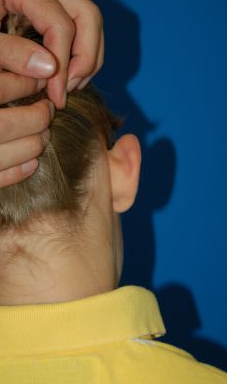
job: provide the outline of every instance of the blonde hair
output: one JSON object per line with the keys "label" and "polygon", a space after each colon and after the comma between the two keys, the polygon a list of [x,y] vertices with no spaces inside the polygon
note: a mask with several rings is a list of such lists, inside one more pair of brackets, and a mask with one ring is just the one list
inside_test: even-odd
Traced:
{"label": "blonde hair", "polygon": [[[74,91],[69,94],[66,109],[58,111],[50,127],[51,133],[51,140],[42,154],[39,158],[39,166],[36,172],[32,176],[18,184],[0,190],[0,229],[7,228],[14,226],[18,227],[26,222],[36,214],[50,213],[55,214],[64,210],[73,211],[79,215],[81,204],[86,193],[84,181],[88,176],[92,164],[102,149],[103,143],[110,149],[113,138],[113,133],[120,124],[119,120],[108,110],[93,86],[89,85],[82,91]],[[25,105],[45,97],[45,91],[33,97],[27,98],[14,103],[16,105]]]}

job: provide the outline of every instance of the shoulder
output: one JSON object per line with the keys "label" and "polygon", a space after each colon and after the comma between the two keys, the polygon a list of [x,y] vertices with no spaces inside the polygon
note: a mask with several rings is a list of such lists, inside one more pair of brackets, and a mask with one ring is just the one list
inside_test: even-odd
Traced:
{"label": "shoulder", "polygon": [[129,348],[133,350],[137,355],[137,362],[136,364],[138,368],[149,373],[142,383],[150,383],[154,381],[157,384],[205,384],[227,384],[227,374],[224,372],[216,368],[199,362],[191,355],[183,350],[167,344],[153,340],[148,340],[141,338],[134,339],[131,339],[128,343]]}

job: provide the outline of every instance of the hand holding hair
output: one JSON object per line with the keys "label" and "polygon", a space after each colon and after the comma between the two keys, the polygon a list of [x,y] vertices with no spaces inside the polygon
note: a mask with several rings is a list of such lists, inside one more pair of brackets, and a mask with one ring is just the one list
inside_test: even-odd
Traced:
{"label": "hand holding hair", "polygon": [[102,23],[102,18],[98,7],[88,0],[49,0],[48,2],[44,0],[33,1],[27,0],[0,0],[0,20],[2,20],[7,13],[22,14],[26,16],[35,29],[43,36],[43,48],[33,42],[24,40],[18,37],[0,34],[0,65],[10,71],[22,75],[37,78],[46,78],[49,98],[53,101],[57,108],[64,107],[66,99],[66,88],[69,91],[75,88],[82,88],[89,80],[101,67],[103,60],[104,43]]}
{"label": "hand holding hair", "polygon": [[[103,59],[103,36],[101,15],[97,7],[88,0],[51,0],[47,2],[43,0],[32,2],[28,0],[5,0],[0,0],[0,22],[7,13],[25,14],[43,37],[45,48],[32,41],[15,35],[14,33],[21,35],[21,31],[15,24],[15,30],[11,30],[11,34],[0,33],[0,105],[37,93],[47,85],[49,97],[57,107],[64,107],[66,86],[70,92],[74,87],[82,88],[99,69]],[[36,158],[40,155],[44,148],[43,136],[49,136],[47,129],[54,114],[54,107],[51,101],[43,100],[30,106],[4,108],[0,109],[0,189],[19,182],[31,175],[38,168],[38,162]],[[6,68],[7,72],[3,72],[2,68]]]}

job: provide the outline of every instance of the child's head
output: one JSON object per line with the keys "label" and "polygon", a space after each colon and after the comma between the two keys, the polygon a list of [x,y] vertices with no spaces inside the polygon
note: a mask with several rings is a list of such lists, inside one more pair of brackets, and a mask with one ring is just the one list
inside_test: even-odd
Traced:
{"label": "child's head", "polygon": [[[102,249],[111,254],[108,264],[117,269],[117,275],[113,277],[115,286],[121,274],[122,254],[121,233],[117,214],[128,210],[133,203],[136,194],[139,176],[140,156],[140,149],[137,139],[132,135],[124,135],[113,144],[114,133],[119,124],[119,120],[112,115],[104,105],[96,91],[91,86],[87,86],[83,91],[74,91],[69,95],[67,106],[64,110],[57,112],[51,126],[51,141],[39,159],[39,167],[35,174],[28,179],[14,186],[6,188],[0,191],[0,235],[2,239],[0,252],[4,257],[6,253],[14,257],[28,255],[32,260],[33,254],[37,257],[37,252],[44,254],[50,243],[60,246],[64,250],[64,244],[74,247],[75,257],[84,252],[88,254],[100,252]],[[31,100],[19,101],[19,104],[31,102]]]}
{"label": "child's head", "polygon": [[[73,212],[73,215],[79,215],[83,198],[86,194],[86,181],[94,163],[104,149],[111,148],[116,130],[120,124],[119,120],[111,114],[102,102],[93,87],[89,86],[82,92],[74,91],[69,95],[66,109],[57,111],[54,119],[51,125],[51,141],[39,159],[39,167],[36,173],[25,181],[14,186],[0,191],[0,225],[3,227],[18,226],[24,223],[35,214],[44,213],[56,213],[65,209]],[[43,91],[39,94],[10,104],[11,105],[26,105],[38,100],[46,96]]]}

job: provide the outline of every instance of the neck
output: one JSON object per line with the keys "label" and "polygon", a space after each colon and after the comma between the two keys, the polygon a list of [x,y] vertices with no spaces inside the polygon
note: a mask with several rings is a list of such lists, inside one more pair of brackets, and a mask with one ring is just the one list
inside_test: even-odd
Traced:
{"label": "neck", "polygon": [[[64,236],[49,224],[45,223],[39,231],[36,227],[35,233],[24,236],[13,236],[13,248],[15,253],[8,256],[2,250],[1,260],[0,291],[0,305],[16,305],[36,303],[47,303],[71,301],[113,290],[117,287],[121,266],[121,247],[116,247],[116,237],[112,236],[112,241],[102,241],[110,236],[103,227],[97,228],[96,222],[96,236],[94,236],[92,227],[90,232],[86,231],[85,241],[81,236]],[[12,236],[8,237],[5,241],[12,241]],[[5,246],[1,246],[1,250],[5,249]]]}

